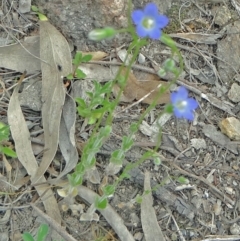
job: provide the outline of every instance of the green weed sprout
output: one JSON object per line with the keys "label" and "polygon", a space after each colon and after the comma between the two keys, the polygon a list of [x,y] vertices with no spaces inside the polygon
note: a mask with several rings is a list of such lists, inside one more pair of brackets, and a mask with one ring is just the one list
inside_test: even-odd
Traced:
{"label": "green weed sprout", "polygon": [[47,224],[41,224],[41,225],[38,230],[36,237],[35,239],[29,232],[24,232],[22,236],[23,240],[26,241],[45,241],[48,234],[49,228]]}
{"label": "green weed sprout", "polygon": [[2,153],[10,157],[15,157],[13,158],[17,157],[16,153],[10,148],[5,146],[4,142],[8,141],[10,133],[10,131],[9,126],[5,125],[4,123],[0,122],[0,153]]}

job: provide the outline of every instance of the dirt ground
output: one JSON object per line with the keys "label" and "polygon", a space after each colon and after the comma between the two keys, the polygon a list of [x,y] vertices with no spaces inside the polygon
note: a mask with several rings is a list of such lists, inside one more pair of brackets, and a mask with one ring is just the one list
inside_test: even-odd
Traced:
{"label": "dirt ground", "polygon": [[[39,63],[28,65],[23,52],[5,47],[22,40],[21,48],[30,48],[24,37],[39,36],[38,18],[35,13],[20,9],[18,1],[2,0],[0,7],[0,84],[0,120],[7,124],[20,122],[18,111],[9,110],[17,80],[21,78],[24,68],[29,70],[19,92],[19,97],[24,124],[31,135],[22,140],[22,158],[0,157],[0,241],[19,241],[23,232],[28,231],[35,235],[41,223],[48,223],[54,233],[47,238],[60,241],[61,231],[80,241],[98,241],[123,240],[130,236],[129,241],[170,240],[205,240],[213,241],[240,240],[240,177],[239,173],[240,131],[240,77],[239,73],[240,65],[240,0],[190,0],[154,1],[159,7],[160,11],[170,17],[170,24],[165,30],[176,42],[184,61],[184,72],[176,83],[186,87],[199,104],[193,123],[177,118],[172,115],[165,115],[157,119],[165,105],[159,105],[147,115],[134,138],[134,146],[127,152],[123,168],[129,163],[134,163],[139,160],[145,151],[152,149],[157,145],[157,135],[161,126],[162,139],[158,152],[162,165],[155,165],[151,158],[145,161],[139,166],[131,170],[129,179],[124,179],[119,185],[114,195],[109,200],[112,209],[105,212],[96,211],[97,216],[91,216],[89,209],[94,192],[101,195],[101,187],[114,182],[122,172],[109,176],[106,171],[111,153],[120,147],[123,135],[128,135],[130,126],[148,107],[148,103],[121,102],[117,108],[114,117],[111,136],[103,145],[97,156],[96,169],[85,178],[83,187],[78,189],[78,195],[74,198],[63,198],[58,191],[65,179],[66,175],[54,183],[52,182],[73,159],[74,153],[68,164],[61,147],[66,145],[67,141],[60,143],[56,153],[42,180],[48,187],[44,189],[34,184],[31,174],[40,163],[45,152],[42,120],[41,83],[42,78]],[[86,91],[92,90],[93,79],[97,78],[102,83],[110,80],[109,73],[116,71],[117,65],[114,61],[121,62],[119,50],[125,50],[129,46],[130,36],[118,37],[108,42],[95,43],[87,39],[87,33],[93,28],[111,25],[120,28],[126,25],[127,0],[112,1],[112,6],[105,0],[77,1],[41,1],[32,1],[49,18],[49,22],[63,34],[69,42],[73,57],[76,51],[103,51],[107,56],[93,64],[84,64],[81,69],[88,74],[84,82],[76,79],[73,84],[74,96],[84,97]],[[150,41],[148,45],[141,50],[141,56],[132,68],[132,73],[139,82],[160,80],[154,73],[171,53],[166,46],[157,41]],[[82,147],[89,137],[93,129],[74,113],[63,109],[63,115],[69,113],[75,129],[74,136],[78,152],[77,159],[81,156]],[[149,207],[134,202],[136,197],[143,194],[148,171],[150,173],[153,203],[148,199]],[[29,158],[28,140],[31,140],[32,156],[37,163],[27,169],[24,163]],[[8,146],[14,147],[21,138],[22,132],[20,127],[17,133],[10,138]],[[153,220],[152,211],[156,217],[158,228],[146,224],[145,220]],[[148,1],[135,0],[133,8],[142,8]],[[187,181],[184,185],[177,180],[183,175]],[[55,220],[49,220],[37,207]],[[85,214],[89,214],[92,220],[88,222]],[[123,236],[117,234],[118,227]],[[162,81],[170,81],[167,76]],[[137,88],[145,88],[143,83]],[[62,235],[63,240],[70,240]],[[59,222],[63,227],[58,227]],[[39,56],[39,52],[33,55]]]}

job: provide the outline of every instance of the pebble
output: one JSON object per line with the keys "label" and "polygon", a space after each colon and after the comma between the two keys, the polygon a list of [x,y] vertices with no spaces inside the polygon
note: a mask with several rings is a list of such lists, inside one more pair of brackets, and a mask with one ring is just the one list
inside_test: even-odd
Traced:
{"label": "pebble", "polygon": [[221,128],[222,133],[226,134],[230,139],[238,141],[240,140],[240,121],[234,117],[228,117],[230,118],[223,119],[219,124],[220,130]]}
{"label": "pebble", "polygon": [[206,149],[206,143],[204,139],[198,138],[195,138],[191,139],[191,144],[194,148],[198,150],[201,149]]}
{"label": "pebble", "polygon": [[237,83],[233,83],[230,90],[229,90],[228,94],[228,98],[232,101],[236,103],[240,102],[240,94],[239,96],[240,91],[240,87]]}
{"label": "pebble", "polygon": [[144,64],[146,59],[144,55],[140,53],[138,57],[138,60],[139,64]]}
{"label": "pebble", "polygon": [[239,235],[240,233],[240,226],[237,224],[235,223],[231,225],[230,228],[230,233],[233,235]]}

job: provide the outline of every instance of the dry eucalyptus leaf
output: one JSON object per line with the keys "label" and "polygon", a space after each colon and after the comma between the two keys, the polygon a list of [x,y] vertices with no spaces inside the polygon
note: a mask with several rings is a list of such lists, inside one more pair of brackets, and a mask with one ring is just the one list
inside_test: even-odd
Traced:
{"label": "dry eucalyptus leaf", "polygon": [[59,146],[61,150],[61,152],[65,160],[65,167],[58,177],[58,179],[70,172],[73,168],[74,169],[78,161],[78,153],[76,148],[75,139],[75,131],[76,109],[76,105],[74,100],[68,95],[67,94],[63,108],[60,125],[59,142]]}
{"label": "dry eucalyptus leaf", "polygon": [[[27,171],[28,175],[33,177],[38,169],[38,165],[32,150],[30,138],[30,134],[23,115],[19,102],[18,93],[20,85],[17,85],[13,92],[13,93],[10,99],[8,110],[8,121],[13,139],[15,143],[15,147],[18,159]],[[46,183],[45,185],[38,185],[35,187],[38,193],[42,200],[47,213],[51,217],[57,222],[61,222],[61,217],[56,200],[52,191]],[[51,236],[55,239],[61,239],[61,237],[54,231]],[[42,176],[39,180],[40,183],[45,183],[46,179]]]}
{"label": "dry eucalyptus leaf", "polygon": [[2,67],[20,72],[24,72],[26,69],[27,73],[33,73],[40,70],[41,65],[39,57],[39,37],[37,36],[31,36],[33,37],[28,37],[19,43],[6,46],[0,47],[0,67]]}
{"label": "dry eucalyptus leaf", "polygon": [[[141,218],[142,226],[144,233],[144,234],[146,241],[160,241],[158,240],[164,241],[165,239],[163,235],[160,227],[157,220],[154,208],[153,207],[153,201],[152,194],[150,191],[150,193],[143,195],[143,197],[141,205]],[[144,191],[151,190],[150,179],[150,173],[146,171],[145,175],[144,186]]]}
{"label": "dry eucalyptus leaf", "polygon": [[185,40],[194,42],[198,43],[211,44],[216,44],[218,39],[222,37],[222,34],[213,34],[195,33],[178,33],[176,34],[171,34],[168,36],[173,37],[180,38]]}
{"label": "dry eucalyptus leaf", "polygon": [[41,62],[42,78],[42,99],[43,103],[42,110],[42,120],[44,132],[44,151],[41,163],[34,178],[34,182],[37,182],[39,178],[43,175],[51,163],[57,151],[59,139],[59,132],[62,110],[65,99],[65,90],[63,84],[62,76],[66,76],[72,72],[72,60],[69,46],[66,40],[60,32],[52,25],[47,21],[40,21],[40,57],[43,61]]}

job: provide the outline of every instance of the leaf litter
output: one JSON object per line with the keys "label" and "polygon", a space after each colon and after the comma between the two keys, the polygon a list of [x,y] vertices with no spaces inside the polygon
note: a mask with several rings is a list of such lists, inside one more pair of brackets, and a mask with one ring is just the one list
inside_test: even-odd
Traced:
{"label": "leaf litter", "polygon": [[[218,145],[223,146],[221,147],[226,148],[226,153],[228,152],[228,148],[229,149],[235,153],[237,153],[238,152],[237,147],[237,143],[230,143],[228,139],[227,143],[225,140],[223,143],[219,143],[218,140],[220,138],[213,138],[214,136],[217,132],[215,129],[212,136],[211,133],[212,133],[212,129],[210,128],[206,128],[206,127],[202,130],[204,130],[204,135],[210,139],[212,139],[212,142],[216,143],[218,148]],[[215,105],[217,107],[232,115],[231,109],[232,109],[232,105],[230,109],[227,105],[226,109],[223,105],[222,107],[222,103],[224,103],[221,98],[221,101],[217,103],[215,103],[214,98],[217,100],[215,97],[208,97],[208,95],[205,95],[205,98],[211,105]],[[232,240],[231,238],[235,238],[239,238],[239,236],[235,236],[233,237],[233,235],[228,237],[226,236],[221,236],[217,237],[216,235],[214,236],[208,238],[210,239],[205,239],[208,240],[212,240],[211,238],[217,238],[220,240],[224,240],[224,237],[229,239]],[[181,165],[185,165],[185,166],[188,171],[189,166],[191,166],[191,168],[195,168],[194,164],[199,164],[198,160],[195,161],[198,163],[190,164],[182,164],[181,162]],[[192,39],[188,37],[190,36],[190,37],[194,38],[192,41],[197,40],[197,35],[194,36],[190,35],[186,37],[186,35],[184,36],[182,35],[183,37],[189,41]],[[206,40],[212,40],[209,42],[211,45],[211,41],[216,41],[216,39],[214,35],[212,36],[209,35],[209,39]],[[215,172],[213,176],[213,181],[218,181],[218,177],[216,175],[217,172]],[[179,132],[181,136],[182,134],[182,124],[181,121],[179,126],[180,130]],[[229,143],[234,145],[234,150],[228,146]],[[20,69],[19,67],[15,67],[11,68],[12,67],[8,65],[7,69],[8,68],[11,69],[15,69],[19,68]],[[185,160],[184,158],[180,160],[182,162],[186,161],[187,158],[186,157],[184,153],[183,157],[185,156]],[[192,131],[198,128],[194,124],[191,130]],[[204,43],[205,37],[204,39],[204,34],[200,34],[200,38],[201,36],[203,37],[202,39]],[[211,121],[212,119],[212,118],[207,112],[206,114]],[[196,90],[198,89],[196,85],[194,84],[192,84],[196,86],[191,90]],[[214,202],[213,196],[212,198],[210,195],[211,202]],[[198,191],[201,190],[201,186],[198,186]],[[206,201],[207,205],[209,205],[209,201],[207,199]],[[199,157],[199,153],[195,153],[197,156],[198,159]],[[207,223],[205,223],[207,229],[211,226],[207,226]],[[213,183],[216,185],[220,186],[219,183]],[[233,198],[235,197],[233,192],[232,194]],[[200,149],[199,152],[203,151],[200,147]],[[205,167],[205,171],[206,173],[206,169],[209,167]],[[74,143],[72,142],[71,143],[74,147]],[[205,108],[203,108],[203,113],[205,110]],[[215,156],[217,157],[212,159],[215,159],[219,157],[217,156]],[[231,215],[227,217],[229,218],[228,219],[232,216]],[[67,130],[68,133],[72,132]],[[0,66],[1,66],[4,64],[3,62]],[[207,146],[209,146],[209,143],[207,143]],[[203,175],[201,172],[199,175]],[[196,176],[192,178],[196,179]],[[60,128],[60,133],[61,131],[61,126]],[[235,203],[231,202],[229,202],[233,204]],[[187,155],[188,154],[189,156],[189,153],[185,154]],[[218,3],[220,2],[222,1],[218,1]],[[22,71],[24,70],[22,67]],[[138,77],[137,80],[138,81],[139,81]],[[197,168],[195,170],[199,171],[197,169]],[[102,67],[106,68],[105,66]],[[202,97],[203,99],[204,97],[204,96]],[[187,175],[187,173],[184,174]],[[182,194],[183,196],[185,195],[183,194]],[[228,205],[228,203],[225,204]],[[208,1],[203,1],[206,2]],[[198,124],[197,121],[196,123]],[[69,130],[71,129],[70,127]],[[210,131],[208,130],[211,129]],[[185,140],[187,139],[182,139]],[[219,152],[220,154],[220,149]],[[203,2],[202,0],[201,2]],[[214,2],[216,2],[215,0]],[[232,2],[234,2],[233,0]],[[217,134],[216,136],[218,136]],[[227,156],[229,156],[228,154]],[[169,159],[171,159],[170,157]],[[203,166],[202,168],[204,168]],[[219,170],[221,170],[220,168]],[[215,219],[214,221],[216,221]],[[39,69],[40,71],[40,68]],[[209,105],[208,106],[209,108]],[[183,144],[184,146],[184,143]],[[228,164],[228,161],[227,162]],[[204,169],[203,170],[204,172]],[[204,180],[204,177],[203,178]],[[207,187],[207,184],[206,185]],[[207,194],[206,195],[207,197]]]}

